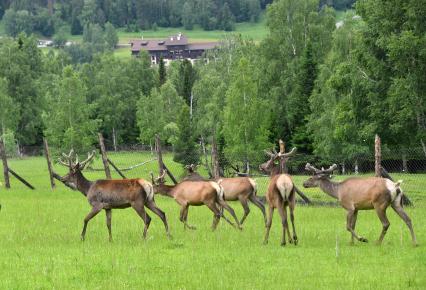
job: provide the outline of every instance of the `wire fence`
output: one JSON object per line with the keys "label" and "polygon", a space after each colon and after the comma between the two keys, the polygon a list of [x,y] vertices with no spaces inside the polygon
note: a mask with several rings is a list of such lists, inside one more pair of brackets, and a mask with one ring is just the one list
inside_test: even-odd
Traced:
{"label": "wire fence", "polygon": [[[309,175],[304,169],[307,162],[319,167],[327,167],[334,163],[338,164],[335,180],[340,181],[352,176],[374,176],[375,161],[373,152],[369,154],[360,154],[353,158],[342,162],[340,158],[328,158],[328,163],[318,156],[302,154],[297,154],[289,159],[286,164],[289,173],[293,178],[295,185],[312,200],[319,200],[328,202],[333,200],[317,188],[304,189],[302,185]],[[403,151],[384,151],[382,158],[382,165],[389,173],[394,180],[403,180],[402,189],[414,204],[420,200],[426,200],[426,158],[422,148],[411,148]],[[128,145],[116,147],[116,152],[108,143],[107,148],[107,156],[110,163],[110,170],[113,179],[125,178],[143,178],[151,181],[151,172],[157,177],[159,173],[159,166],[157,153],[153,147],[148,145]],[[268,157],[263,152],[259,152],[258,162],[250,163],[249,169],[245,167],[243,161],[234,163],[228,162],[221,172],[226,177],[246,175],[254,178],[258,186],[258,195],[265,195],[270,177],[259,171],[259,163],[267,161]],[[185,167],[190,164],[184,161],[179,163],[174,160],[175,154],[172,147],[162,146],[162,159],[168,170],[180,181],[188,174]],[[200,148],[200,156],[197,171],[201,176],[207,179],[212,178],[212,161],[211,148],[207,146],[204,151]],[[104,167],[99,153],[95,159],[85,171],[89,179],[105,178]],[[21,150],[24,156],[37,156],[44,157],[43,147],[26,147]],[[62,168],[54,159],[54,169],[60,173],[66,172],[66,168]],[[31,176],[27,176],[28,180],[32,181]],[[11,159],[23,158],[15,156]],[[24,161],[32,159],[24,157]],[[165,181],[171,183],[170,178]],[[121,176],[115,168],[119,169]],[[96,151],[100,149],[94,147]],[[27,165],[31,166],[30,161]]]}

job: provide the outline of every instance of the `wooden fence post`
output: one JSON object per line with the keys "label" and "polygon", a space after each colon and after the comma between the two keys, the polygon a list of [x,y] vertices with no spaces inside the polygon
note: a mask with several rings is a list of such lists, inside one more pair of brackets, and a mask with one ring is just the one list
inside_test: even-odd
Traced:
{"label": "wooden fence post", "polygon": [[5,186],[8,189],[10,189],[9,169],[8,166],[7,161],[6,152],[3,140],[3,138],[0,138],[0,153],[3,165],[3,170]]}
{"label": "wooden fence post", "polygon": [[45,155],[47,162],[49,174],[50,182],[52,190],[53,189],[56,187],[53,175],[52,165],[49,151],[47,139],[45,138],[43,138],[44,148]]}
{"label": "wooden fence post", "polygon": [[380,138],[376,133],[375,138],[375,175],[376,177],[380,177],[381,175],[381,140]]}
{"label": "wooden fence post", "polygon": [[218,179],[220,176],[220,172],[218,156],[218,152],[216,140],[215,136],[213,134],[212,146],[212,150],[213,168],[213,177],[214,179]]}
{"label": "wooden fence post", "polygon": [[157,154],[158,163],[159,167],[159,176],[162,176],[164,171],[164,166],[162,158],[161,143],[160,139],[158,135],[156,135],[155,138],[155,147]]}
{"label": "wooden fence post", "polygon": [[111,175],[109,165],[108,160],[104,143],[104,139],[102,134],[100,133],[98,133],[99,139],[100,148],[105,172],[107,179],[111,179]]}

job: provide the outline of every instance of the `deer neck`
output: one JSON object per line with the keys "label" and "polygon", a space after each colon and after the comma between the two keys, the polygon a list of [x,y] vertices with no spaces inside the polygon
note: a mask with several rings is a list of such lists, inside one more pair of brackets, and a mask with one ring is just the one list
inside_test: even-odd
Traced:
{"label": "deer neck", "polygon": [[274,166],[271,171],[270,175],[273,176],[281,174],[280,166]]}
{"label": "deer neck", "polygon": [[322,179],[320,182],[319,186],[321,189],[323,191],[332,197],[336,199],[339,199],[338,191],[339,183],[333,182],[331,180],[327,179]]}
{"label": "deer neck", "polygon": [[159,187],[159,192],[160,194],[168,196],[174,198],[175,194],[174,187],[175,189],[175,186],[165,185],[166,184],[161,184]]}
{"label": "deer neck", "polygon": [[76,185],[78,190],[84,194],[86,196],[92,184],[92,182],[86,179],[81,172],[78,172],[77,175],[77,183]]}

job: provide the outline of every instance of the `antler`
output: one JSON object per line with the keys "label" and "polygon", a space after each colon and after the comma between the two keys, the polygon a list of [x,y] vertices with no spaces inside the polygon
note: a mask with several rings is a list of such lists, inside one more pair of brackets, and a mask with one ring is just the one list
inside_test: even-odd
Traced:
{"label": "antler", "polygon": [[295,146],[290,152],[281,154],[282,153],[278,153],[278,156],[282,158],[290,157],[294,155],[295,155],[295,154],[297,150],[297,149]]}
{"label": "antler", "polygon": [[305,170],[313,172],[315,174],[331,174],[337,167],[337,165],[335,164],[331,165],[328,169],[324,170],[325,169],[320,170],[316,168],[309,163],[307,163],[305,167]]}
{"label": "antler", "polygon": [[67,162],[63,161],[62,158],[58,158],[58,162],[63,165],[70,168],[72,167],[72,155],[74,154],[74,150],[72,148],[67,156],[65,153],[62,153],[62,156],[66,159],[64,160],[69,161]]}
{"label": "antler", "polygon": [[[94,150],[90,153],[88,153],[88,155],[87,159],[81,162],[80,164],[80,168],[83,169],[87,163],[88,163],[93,159],[95,155],[95,151]],[[76,164],[78,164],[78,156],[77,154],[77,159]]]}
{"label": "antler", "polygon": [[274,154],[273,152],[268,150],[264,150],[264,153],[270,157],[273,158],[275,158],[277,153]]}
{"label": "antler", "polygon": [[162,183],[165,176],[167,172],[167,171],[165,168],[163,171],[163,174],[157,178],[156,177],[156,182]]}

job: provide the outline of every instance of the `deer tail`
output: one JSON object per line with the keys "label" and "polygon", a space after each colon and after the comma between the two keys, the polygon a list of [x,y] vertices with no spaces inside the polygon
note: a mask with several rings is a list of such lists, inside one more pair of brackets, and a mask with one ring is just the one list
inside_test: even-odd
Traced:
{"label": "deer tail", "polygon": [[253,192],[254,196],[257,196],[257,184],[255,180],[251,178],[248,178],[249,181],[253,189]]}
{"label": "deer tail", "polygon": [[143,188],[146,194],[147,198],[147,200],[152,201],[154,198],[154,190],[152,184],[142,179],[139,179],[138,182]]}
{"label": "deer tail", "polygon": [[216,189],[218,198],[223,201],[224,199],[224,190],[222,186],[221,185],[221,184],[223,180],[221,179],[220,179],[216,182],[210,181],[210,184]]}

